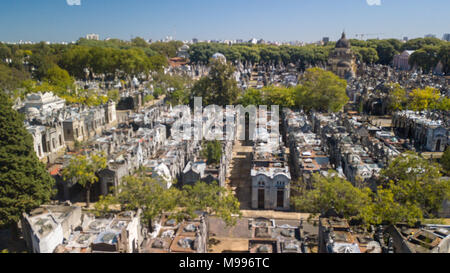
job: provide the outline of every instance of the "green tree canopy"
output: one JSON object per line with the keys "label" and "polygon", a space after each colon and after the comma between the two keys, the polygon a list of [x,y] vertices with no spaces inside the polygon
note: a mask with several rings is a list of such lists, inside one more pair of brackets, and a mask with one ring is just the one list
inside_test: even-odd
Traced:
{"label": "green tree canopy", "polygon": [[418,88],[409,93],[409,103],[408,108],[413,110],[416,111],[420,111],[432,109],[436,109],[439,106],[440,94],[439,90],[436,89],[431,87],[425,87],[427,88],[423,89]]}
{"label": "green tree canopy", "polygon": [[240,203],[232,192],[233,191],[220,186],[215,182],[211,184],[199,181],[192,186],[190,185],[185,185],[182,190],[184,198],[182,198],[182,207],[184,208],[183,213],[192,217],[194,217],[196,211],[205,211],[210,214],[214,214],[223,220],[224,220],[227,225],[232,226],[236,224],[236,219],[235,215],[241,216],[240,207]]}
{"label": "green tree canopy", "polygon": [[388,98],[389,102],[389,106],[388,106],[390,110],[402,110],[407,105],[408,99],[406,90],[399,85],[401,84],[396,83],[394,84],[390,84],[389,87],[389,93]]}
{"label": "green tree canopy", "polygon": [[143,217],[151,227],[152,221],[167,212],[171,218],[179,220],[196,217],[196,211],[202,211],[216,215],[221,218],[229,225],[234,225],[236,222],[235,215],[241,215],[239,209],[240,205],[236,198],[231,191],[219,186],[215,183],[211,184],[207,184],[203,182],[198,182],[192,186],[184,186],[181,190],[174,187],[167,189],[158,181],[146,176],[145,171],[132,176],[126,177],[118,187],[116,194],[101,198],[101,201],[96,204],[96,209],[102,212],[107,211],[110,205],[119,203],[123,209],[130,210],[142,209]]}
{"label": "green tree canopy", "polygon": [[230,65],[217,60],[211,62],[209,75],[202,78],[193,85],[192,90],[192,96],[203,97],[203,105],[210,105],[215,104],[220,106],[233,105],[237,101],[240,91],[237,85],[237,83],[233,76],[234,72],[234,68]]}
{"label": "green tree canopy", "polygon": [[349,99],[346,93],[347,83],[346,81],[340,78],[333,73],[319,68],[311,68],[305,72],[301,79],[301,85],[296,88],[296,100],[297,106],[302,107],[307,110],[329,111],[336,112],[340,111],[344,105],[348,102]]}
{"label": "green tree canopy", "polygon": [[12,109],[12,104],[5,92],[0,90],[0,226],[12,225],[18,222],[24,212],[28,212],[44,203],[49,201],[55,191],[53,190],[54,180],[49,174],[42,163],[38,159],[34,150],[33,139],[24,126],[22,116],[16,111]]}
{"label": "green tree canopy", "polygon": [[23,81],[27,80],[31,78],[31,76],[28,72],[20,70],[14,67],[10,67],[6,64],[0,63],[0,89],[10,91],[12,91],[20,87],[21,87]]}
{"label": "green tree canopy", "polygon": [[450,42],[447,42],[440,47],[438,54],[438,59],[442,62],[443,66],[443,71],[445,74],[449,74],[450,72]]}
{"label": "green tree canopy", "polygon": [[373,48],[371,47],[352,47],[353,50],[357,57],[357,59],[364,63],[369,64],[373,64],[378,62],[379,60],[378,52]]}
{"label": "green tree canopy", "polygon": [[379,60],[377,61],[381,64],[386,65],[390,65],[393,60],[394,55],[398,53],[393,45],[389,41],[385,40],[369,40],[370,42],[376,46],[376,50],[378,54]]}
{"label": "green tree canopy", "polygon": [[434,69],[437,65],[439,61],[439,53],[440,49],[438,46],[426,45],[412,54],[409,59],[409,63],[412,67],[416,66],[421,67],[424,71],[425,72],[429,72],[434,70]]}
{"label": "green tree canopy", "polygon": [[427,37],[429,38],[420,38],[412,39],[408,41],[404,44],[402,46],[402,50],[417,50],[429,45],[433,46],[437,46],[441,45],[445,43],[446,42],[437,38]]}
{"label": "green tree canopy", "polygon": [[72,158],[69,164],[64,168],[62,172],[64,180],[70,180],[74,183],[77,183],[83,187],[86,191],[86,199],[87,207],[89,207],[90,201],[90,191],[93,184],[99,181],[97,173],[107,167],[106,159],[103,155],[93,154],[89,156],[85,155],[78,155]]}
{"label": "green tree canopy", "polygon": [[173,187],[167,190],[161,182],[144,175],[145,171],[133,176],[124,177],[117,190],[117,194],[106,199],[102,199],[103,203],[105,201],[109,203],[121,203],[122,209],[129,210],[134,210],[141,209],[143,213],[143,219],[148,223],[150,228],[153,220],[164,213],[169,212],[175,212],[179,201],[181,198],[181,192],[177,189]]}
{"label": "green tree canopy", "polygon": [[44,80],[48,82],[51,85],[57,86],[62,88],[66,90],[69,89],[74,88],[74,81],[72,77],[70,77],[69,73],[65,70],[56,65],[53,65],[47,72],[44,78]]}
{"label": "green tree canopy", "polygon": [[362,220],[366,223],[375,225],[384,224],[388,224],[407,223],[412,226],[414,225],[423,218],[423,214],[419,207],[414,204],[408,203],[402,203],[397,201],[394,191],[389,186],[384,188],[380,186],[377,190],[376,194],[373,194],[373,203],[369,206],[363,207]]}
{"label": "green tree canopy", "polygon": [[445,151],[441,159],[441,163],[443,168],[444,173],[448,176],[450,176],[450,146],[448,146]]}
{"label": "green tree canopy", "polygon": [[246,107],[250,105],[256,105],[254,106],[264,105],[266,104],[263,96],[263,92],[259,89],[250,88],[245,91],[240,97],[238,101],[238,103]]}
{"label": "green tree canopy", "polygon": [[214,141],[205,141],[202,146],[204,146],[202,148],[201,155],[207,159],[207,163],[208,165],[213,164],[219,164],[221,160],[222,154],[222,144],[220,141],[216,140]]}
{"label": "green tree canopy", "polygon": [[382,176],[385,182],[385,186],[388,186],[393,192],[395,201],[403,205],[416,206],[422,211],[424,216],[430,217],[436,214],[440,210],[444,200],[450,198],[450,182],[445,180],[441,179],[442,175],[440,171],[440,167],[437,163],[433,163],[426,159],[412,152],[407,152],[394,159],[382,173]]}
{"label": "green tree canopy", "polygon": [[360,189],[355,187],[348,181],[338,176],[337,173],[331,173],[327,176],[323,176],[319,174],[314,174],[312,178],[312,190],[300,189],[300,195],[292,198],[292,200],[297,210],[317,214],[323,214],[332,208],[337,213],[349,219],[361,219],[365,208],[371,204],[371,192],[369,188]]}
{"label": "green tree canopy", "polygon": [[293,88],[279,87],[271,86],[267,86],[262,89],[265,98],[266,104],[269,108],[272,105],[278,105],[281,107],[291,107],[295,106],[295,89]]}

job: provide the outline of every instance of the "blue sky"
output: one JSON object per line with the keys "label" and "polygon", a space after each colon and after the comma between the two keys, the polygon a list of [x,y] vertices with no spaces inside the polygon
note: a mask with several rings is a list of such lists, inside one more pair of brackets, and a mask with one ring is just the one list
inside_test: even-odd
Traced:
{"label": "blue sky", "polygon": [[[344,28],[351,38],[363,33],[372,34],[381,38],[422,37],[426,34],[433,33],[440,39],[444,33],[450,33],[450,0],[225,0],[62,0],[0,0],[0,41],[73,41],[89,33],[98,33],[103,39],[108,37],[126,39],[138,36],[148,39],[159,39],[169,36],[182,40],[199,39],[249,39],[253,37],[268,40],[286,41],[297,40],[310,42],[319,40],[328,35],[332,40],[336,40]],[[368,2],[381,2],[380,5],[369,5]]]}

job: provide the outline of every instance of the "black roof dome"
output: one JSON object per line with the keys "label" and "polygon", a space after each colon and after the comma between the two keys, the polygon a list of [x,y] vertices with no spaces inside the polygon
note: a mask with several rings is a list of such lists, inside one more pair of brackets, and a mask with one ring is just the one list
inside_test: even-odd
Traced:
{"label": "black roof dome", "polygon": [[350,48],[350,43],[346,38],[345,32],[343,32],[342,35],[341,39],[337,41],[336,46],[336,48]]}

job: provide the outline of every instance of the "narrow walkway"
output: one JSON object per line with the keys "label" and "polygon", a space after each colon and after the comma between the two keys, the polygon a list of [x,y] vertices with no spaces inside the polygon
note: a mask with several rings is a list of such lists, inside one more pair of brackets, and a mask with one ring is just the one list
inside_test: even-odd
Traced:
{"label": "narrow walkway", "polygon": [[230,168],[230,174],[227,180],[227,186],[232,189],[241,204],[241,209],[251,209],[251,178],[250,174],[251,168],[251,155],[253,147],[244,141],[236,141],[236,142],[233,148],[233,157]]}

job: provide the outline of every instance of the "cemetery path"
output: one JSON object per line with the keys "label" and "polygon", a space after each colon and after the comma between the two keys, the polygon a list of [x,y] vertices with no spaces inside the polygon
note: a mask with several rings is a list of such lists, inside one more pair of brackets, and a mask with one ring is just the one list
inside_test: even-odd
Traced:
{"label": "cemetery path", "polygon": [[233,157],[230,168],[230,174],[227,180],[228,187],[232,189],[241,204],[241,209],[251,209],[251,178],[250,173],[252,164],[251,160],[252,148],[251,144],[244,141],[237,141],[233,148]]}

